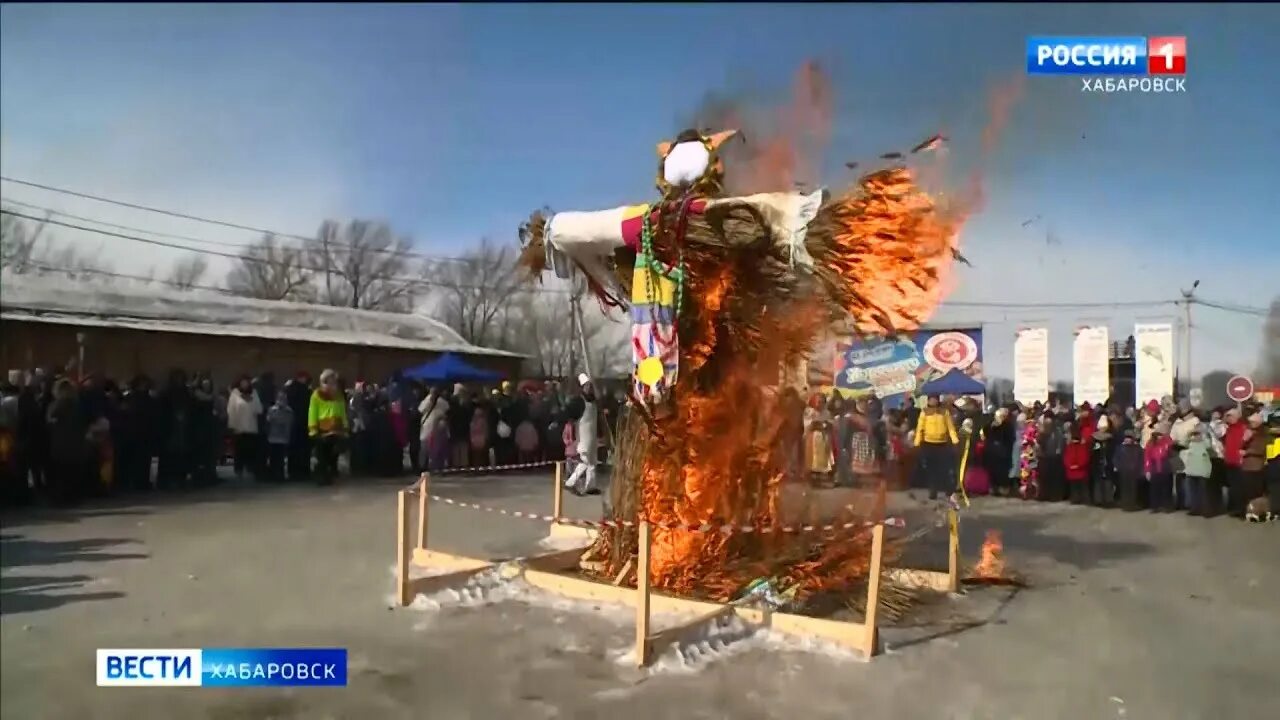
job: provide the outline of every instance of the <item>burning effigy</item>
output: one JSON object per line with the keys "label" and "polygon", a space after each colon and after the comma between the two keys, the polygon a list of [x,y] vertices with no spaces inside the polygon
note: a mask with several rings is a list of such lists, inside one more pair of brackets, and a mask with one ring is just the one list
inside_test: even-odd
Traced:
{"label": "burning effigy", "polygon": [[[966,212],[924,191],[908,159],[936,149],[943,139],[935,135],[906,153],[888,153],[891,164],[863,175],[847,187],[726,195],[725,149],[732,143],[750,142],[731,128],[714,132],[691,129],[657,145],[657,196],[649,201],[605,210],[578,212],[536,211],[521,228],[522,262],[536,277],[549,269],[563,278],[580,271],[599,302],[629,314],[634,365],[630,406],[617,433],[611,494],[613,519],[652,523],[651,580],[654,588],[718,600],[731,599],[763,577],[796,599],[845,587],[867,574],[871,559],[867,531],[850,522],[844,530],[805,534],[770,532],[780,527],[779,496],[783,484],[799,474],[804,399],[798,377],[815,342],[837,326],[866,334],[907,332],[923,323],[943,299]],[[591,572],[612,579],[625,574],[636,544],[634,526],[604,529],[589,553]],[[727,525],[751,531],[706,531]]]}

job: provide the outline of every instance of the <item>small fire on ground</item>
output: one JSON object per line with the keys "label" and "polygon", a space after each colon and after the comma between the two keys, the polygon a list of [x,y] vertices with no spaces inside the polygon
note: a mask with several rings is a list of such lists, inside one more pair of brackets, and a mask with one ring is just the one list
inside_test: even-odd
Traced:
{"label": "small fire on ground", "polygon": [[1005,578],[1005,563],[1003,555],[1003,545],[1001,531],[994,529],[988,529],[981,550],[980,560],[973,570],[974,577],[985,580],[996,580]]}

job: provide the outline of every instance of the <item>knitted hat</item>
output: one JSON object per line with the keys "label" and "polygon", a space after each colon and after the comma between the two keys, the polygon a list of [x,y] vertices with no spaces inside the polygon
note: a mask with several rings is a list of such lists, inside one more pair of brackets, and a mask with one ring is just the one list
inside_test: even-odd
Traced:
{"label": "knitted hat", "polygon": [[580,373],[578,377],[578,381],[579,385],[585,387],[590,381],[590,377],[585,373]]}

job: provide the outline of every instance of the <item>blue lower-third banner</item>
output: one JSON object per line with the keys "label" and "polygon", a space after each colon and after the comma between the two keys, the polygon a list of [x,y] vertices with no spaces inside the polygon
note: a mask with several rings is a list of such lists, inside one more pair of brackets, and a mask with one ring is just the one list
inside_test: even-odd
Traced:
{"label": "blue lower-third banner", "polygon": [[347,650],[340,648],[191,648],[185,649],[97,649],[97,685],[102,686],[290,687],[305,686],[345,686],[347,682]]}

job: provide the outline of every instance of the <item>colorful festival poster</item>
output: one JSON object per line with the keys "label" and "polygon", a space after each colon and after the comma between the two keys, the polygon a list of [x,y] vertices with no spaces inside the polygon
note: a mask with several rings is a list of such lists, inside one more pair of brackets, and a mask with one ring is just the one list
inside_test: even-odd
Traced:
{"label": "colorful festival poster", "polygon": [[857,340],[838,346],[833,384],[843,395],[853,397],[871,395],[880,398],[885,408],[899,408],[907,398],[931,394],[962,396],[982,396],[985,392],[985,378],[982,359],[982,329],[962,329],[958,330],[924,330],[888,338],[880,337]]}

